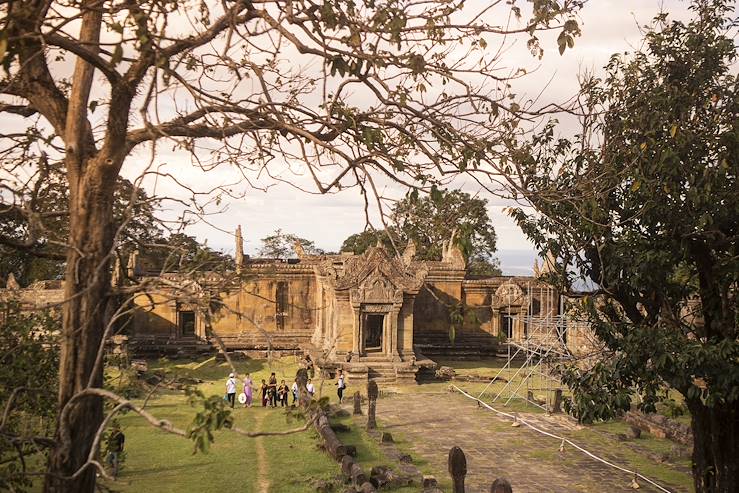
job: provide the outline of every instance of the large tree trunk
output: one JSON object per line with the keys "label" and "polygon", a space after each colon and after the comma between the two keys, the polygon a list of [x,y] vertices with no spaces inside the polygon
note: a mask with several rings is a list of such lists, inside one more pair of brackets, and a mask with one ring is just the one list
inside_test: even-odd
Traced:
{"label": "large tree trunk", "polygon": [[[99,173],[89,169],[86,174],[76,180],[70,180],[70,233],[64,290],[66,302],[63,306],[63,331],[61,345],[59,384],[59,410],[63,410],[76,393],[90,386],[101,387],[103,380],[103,367],[96,364],[106,326],[109,321],[110,283],[109,259],[113,241],[112,215],[113,179],[107,180]],[[94,437],[103,417],[103,403],[100,397],[86,397],[69,403],[68,419],[62,419],[61,412],[56,434],[57,445],[50,455],[45,486],[45,492],[92,493],[95,489],[95,467],[89,467],[75,479],[70,479],[87,460]]]}
{"label": "large tree trunk", "polygon": [[707,407],[698,399],[687,399],[686,402],[692,415],[692,428],[694,440],[693,457],[693,474],[696,493],[735,493],[739,487],[739,409],[736,404],[711,407]]}

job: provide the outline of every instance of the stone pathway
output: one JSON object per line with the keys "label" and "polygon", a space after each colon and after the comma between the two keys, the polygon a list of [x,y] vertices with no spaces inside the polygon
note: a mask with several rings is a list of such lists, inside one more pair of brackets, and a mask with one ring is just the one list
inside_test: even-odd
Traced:
{"label": "stone pathway", "polygon": [[[478,407],[475,402],[458,394],[418,394],[384,397],[378,400],[377,415],[378,422],[383,429],[397,435],[409,443],[415,456],[424,458],[439,475],[447,470],[447,453],[452,446],[460,446],[466,454],[468,471],[466,483],[468,493],[487,493],[491,483],[497,476],[510,479],[515,493],[566,492],[622,492],[633,491],[630,487],[631,479],[629,475],[594,460],[571,447],[560,454],[558,441],[535,432],[522,426],[514,428],[509,420],[499,417],[492,412]],[[568,436],[576,426],[567,418],[537,414],[522,416],[536,426],[560,436]],[[606,442],[599,444],[581,443],[574,441],[597,455],[624,467],[625,461],[618,456],[618,452]],[[641,492],[661,491],[640,479]],[[667,484],[662,485],[676,492],[689,491]]]}

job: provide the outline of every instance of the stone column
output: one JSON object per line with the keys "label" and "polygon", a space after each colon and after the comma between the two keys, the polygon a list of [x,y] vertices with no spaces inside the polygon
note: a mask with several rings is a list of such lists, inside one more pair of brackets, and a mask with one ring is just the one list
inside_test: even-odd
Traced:
{"label": "stone column", "polygon": [[496,309],[491,309],[491,330],[494,335],[499,336],[501,333],[500,315],[500,311]]}
{"label": "stone column", "polygon": [[398,351],[398,324],[400,312],[400,307],[395,307],[391,313],[391,319],[390,338],[391,344],[390,351],[389,355],[393,358],[394,361],[400,361],[400,357]]}
{"label": "stone column", "polygon": [[353,307],[354,313],[353,347],[353,352],[359,356],[362,354],[362,345],[363,347],[362,336],[363,331],[362,322],[362,318],[361,311],[360,307]]}
{"label": "stone column", "polygon": [[381,352],[386,355],[390,355],[390,346],[391,342],[389,336],[390,332],[391,318],[391,313],[385,313],[383,318],[382,335]]}
{"label": "stone column", "polygon": [[398,336],[398,352],[406,358],[413,355],[413,347],[414,315],[413,315],[415,299],[415,295],[409,295],[404,297],[404,302],[401,308],[399,318],[399,324],[402,324],[402,332],[399,331]]}
{"label": "stone column", "polygon": [[522,341],[526,339],[525,328],[525,321],[526,313],[522,306],[519,311],[515,315],[515,329],[518,335],[517,336],[518,340]]}

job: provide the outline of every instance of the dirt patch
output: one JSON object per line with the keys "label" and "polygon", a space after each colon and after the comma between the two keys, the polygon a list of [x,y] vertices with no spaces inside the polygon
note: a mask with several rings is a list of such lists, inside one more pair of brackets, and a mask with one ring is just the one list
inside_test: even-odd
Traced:
{"label": "dirt patch", "polygon": [[[255,444],[257,461],[258,489],[259,493],[268,493],[270,485],[269,479],[268,460],[266,450],[264,444],[265,437],[261,436],[254,439],[256,440]],[[256,429],[261,430],[265,417],[265,413],[256,413]]]}

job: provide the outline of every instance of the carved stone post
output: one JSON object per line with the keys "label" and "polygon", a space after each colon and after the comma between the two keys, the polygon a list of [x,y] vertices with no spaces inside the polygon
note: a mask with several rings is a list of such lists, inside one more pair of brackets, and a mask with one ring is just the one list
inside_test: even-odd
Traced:
{"label": "carved stone post", "polygon": [[376,401],[378,397],[379,392],[377,384],[374,380],[370,380],[367,385],[368,405],[368,414],[367,429],[376,429],[377,426],[375,412],[376,414]]}
{"label": "carved stone post", "polygon": [[490,493],[512,493],[512,487],[510,483],[507,479],[503,478],[497,478],[492,484],[490,488]]}
{"label": "carved stone post", "polygon": [[311,401],[311,397],[308,393],[306,388],[308,377],[308,371],[304,368],[302,368],[297,371],[296,377],[296,381],[298,386],[298,402],[301,407],[308,407]]}
{"label": "carved stone post", "polygon": [[453,481],[453,493],[465,493],[465,487],[464,482],[467,471],[466,458],[464,453],[461,448],[455,446],[450,449],[448,459],[448,469]]}
{"label": "carved stone post", "polygon": [[362,414],[361,403],[361,396],[359,390],[354,393],[353,399],[354,407],[353,414],[356,415],[360,415]]}

